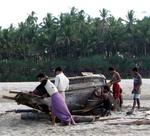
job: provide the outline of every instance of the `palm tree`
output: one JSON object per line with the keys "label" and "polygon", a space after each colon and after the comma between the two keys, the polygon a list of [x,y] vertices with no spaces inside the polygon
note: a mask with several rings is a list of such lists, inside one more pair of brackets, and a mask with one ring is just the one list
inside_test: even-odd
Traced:
{"label": "palm tree", "polygon": [[136,20],[135,15],[134,16],[135,12],[133,10],[129,10],[131,11],[128,11],[126,18],[127,16],[126,27],[126,31],[127,29],[126,33],[126,37],[128,44],[129,51],[132,57],[137,55],[137,45],[135,43],[135,28],[134,28]]}
{"label": "palm tree", "polygon": [[110,11],[104,8],[101,10],[99,10],[100,14],[100,15],[102,18],[102,20],[106,22],[106,20],[109,15],[109,13]]}
{"label": "palm tree", "polygon": [[98,31],[98,35],[97,38],[98,36],[98,41],[96,42],[101,43],[103,44],[99,44],[100,47],[99,48],[100,50],[101,46],[104,46],[105,50],[104,52],[106,52],[108,58],[110,55],[110,44],[108,42],[108,36],[109,38],[108,34],[109,30],[108,18],[110,17],[109,10],[105,9],[101,9],[103,10],[99,10],[100,14],[100,16],[101,20],[99,20],[99,24],[97,29],[100,31]]}
{"label": "palm tree", "polygon": [[150,46],[150,19],[149,17],[145,17],[141,20],[138,20],[136,26],[136,40],[137,40],[136,42],[138,46],[139,51],[138,49],[138,51],[140,54],[141,55],[147,56],[149,52],[150,48],[149,44]]}
{"label": "palm tree", "polygon": [[133,10],[129,10],[131,11],[128,11],[126,18],[127,16],[127,25],[128,31],[132,33],[132,32],[134,28],[133,27],[136,20],[135,16],[135,12]]}

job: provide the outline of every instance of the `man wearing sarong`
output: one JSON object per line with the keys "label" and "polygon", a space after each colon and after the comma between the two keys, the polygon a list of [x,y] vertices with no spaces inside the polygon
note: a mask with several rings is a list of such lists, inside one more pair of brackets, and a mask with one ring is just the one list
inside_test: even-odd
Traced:
{"label": "man wearing sarong", "polygon": [[119,84],[119,83],[121,80],[120,74],[112,67],[108,67],[110,68],[108,69],[110,73],[112,76],[112,78],[108,84],[111,86],[112,84],[113,96],[117,107],[118,104],[121,108],[122,104],[122,100],[123,102],[121,94],[121,88]]}
{"label": "man wearing sarong", "polygon": [[60,122],[64,125],[66,125],[75,124],[74,119],[73,119],[71,114],[64,99],[60,93],[59,94],[58,90],[54,84],[49,80],[45,74],[41,73],[37,75],[37,77],[39,81],[40,82],[41,82],[39,86],[36,87],[35,91],[32,92],[43,92],[40,94],[47,93],[51,96],[51,110],[52,124],[55,125],[55,117],[56,117],[62,121]]}
{"label": "man wearing sarong", "polygon": [[55,86],[57,87],[58,91],[64,98],[65,100],[65,91],[69,89],[69,80],[65,75],[63,72],[62,68],[61,67],[57,67],[55,70],[56,77],[55,78]]}
{"label": "man wearing sarong", "polygon": [[132,69],[133,79],[134,80],[133,84],[133,88],[132,92],[133,96],[133,105],[132,109],[133,111],[136,105],[137,102],[138,108],[139,110],[140,108],[140,96],[141,92],[142,78],[138,71],[138,69],[136,67]]}

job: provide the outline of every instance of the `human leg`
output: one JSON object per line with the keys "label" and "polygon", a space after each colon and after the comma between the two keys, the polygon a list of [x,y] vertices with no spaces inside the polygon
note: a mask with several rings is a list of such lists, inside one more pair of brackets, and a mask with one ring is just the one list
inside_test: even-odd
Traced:
{"label": "human leg", "polygon": [[140,99],[138,97],[137,100],[138,109],[140,109]]}
{"label": "human leg", "polygon": [[136,99],[134,99],[133,102],[132,110],[134,110],[136,105]]}
{"label": "human leg", "polygon": [[123,97],[121,93],[119,98],[120,100],[120,108],[122,108],[123,101]]}
{"label": "human leg", "polygon": [[55,122],[56,118],[54,114],[52,113],[51,113],[52,125],[55,125]]}
{"label": "human leg", "polygon": [[52,95],[52,110],[55,116],[61,120],[61,122],[66,124],[67,122],[67,124],[72,123],[70,124],[75,124],[75,123],[70,112],[64,99],[59,93],[56,93]]}

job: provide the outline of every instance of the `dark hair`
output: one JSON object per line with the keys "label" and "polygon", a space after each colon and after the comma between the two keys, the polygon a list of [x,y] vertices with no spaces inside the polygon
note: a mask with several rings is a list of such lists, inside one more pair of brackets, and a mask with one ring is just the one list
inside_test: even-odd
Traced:
{"label": "dark hair", "polygon": [[107,93],[110,91],[110,87],[107,85],[105,85],[103,86],[104,90],[104,91],[102,92]]}
{"label": "dark hair", "polygon": [[45,78],[47,76],[43,73],[39,73],[36,77],[37,78]]}
{"label": "dark hair", "polygon": [[105,85],[103,86],[104,90],[108,90],[105,92],[109,92],[110,91],[110,87],[107,85]]}
{"label": "dark hair", "polygon": [[114,71],[116,69],[112,67],[110,67],[109,66],[108,71]]}
{"label": "dark hair", "polygon": [[136,67],[135,67],[131,70],[134,72],[138,72],[138,68]]}
{"label": "dark hair", "polygon": [[57,67],[55,70],[56,73],[58,71],[59,72],[63,71],[61,67]]}

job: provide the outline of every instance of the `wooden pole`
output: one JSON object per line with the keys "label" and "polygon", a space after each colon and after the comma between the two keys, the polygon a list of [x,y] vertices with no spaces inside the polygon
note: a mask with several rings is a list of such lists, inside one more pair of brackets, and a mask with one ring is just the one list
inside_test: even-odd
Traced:
{"label": "wooden pole", "polygon": [[15,97],[12,97],[3,95],[2,98],[5,99],[15,100]]}
{"label": "wooden pole", "polygon": [[21,92],[15,91],[9,91],[9,93],[15,93],[16,94]]}

